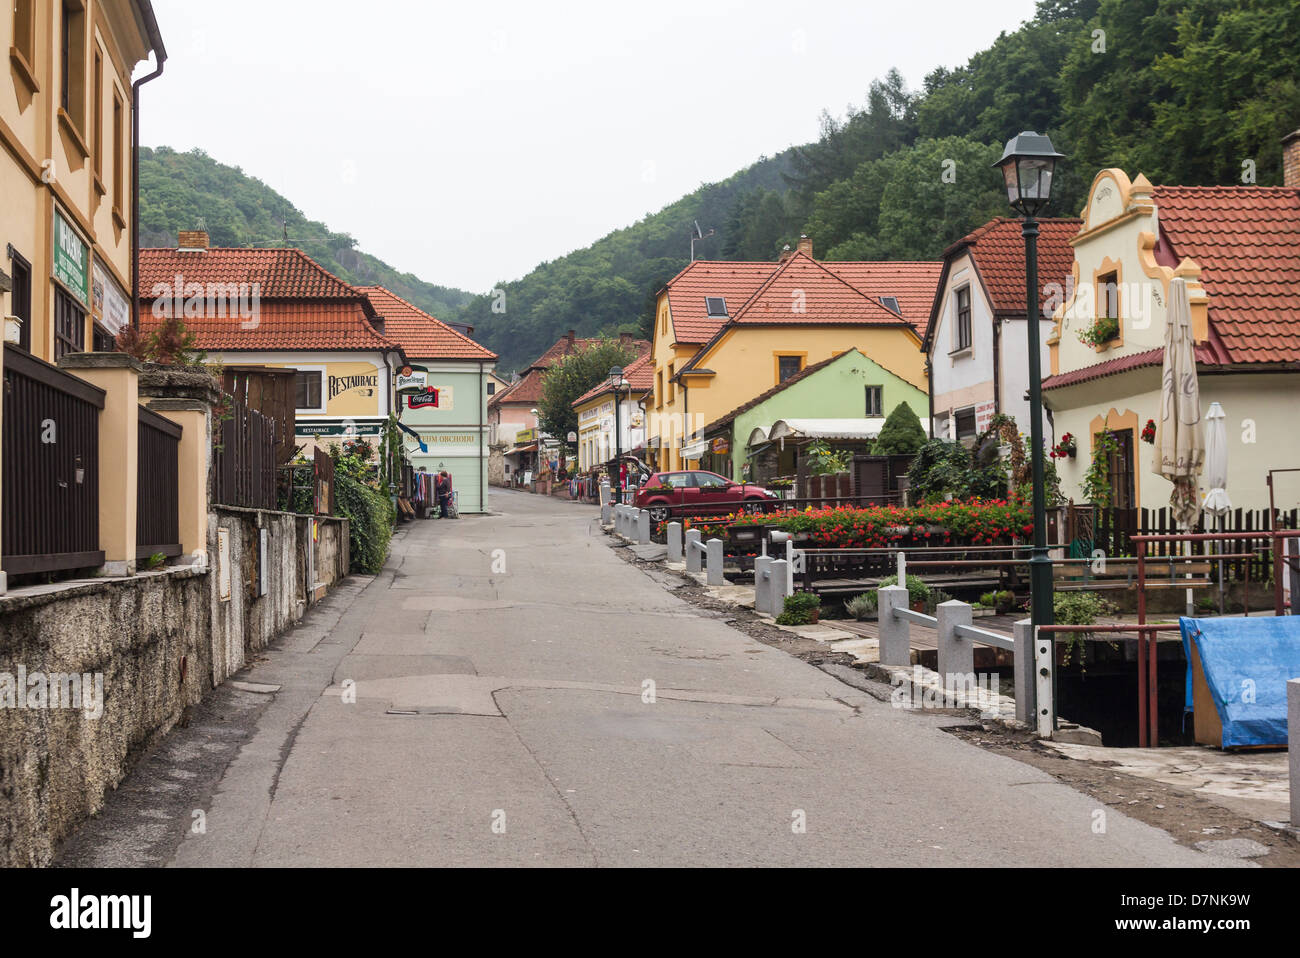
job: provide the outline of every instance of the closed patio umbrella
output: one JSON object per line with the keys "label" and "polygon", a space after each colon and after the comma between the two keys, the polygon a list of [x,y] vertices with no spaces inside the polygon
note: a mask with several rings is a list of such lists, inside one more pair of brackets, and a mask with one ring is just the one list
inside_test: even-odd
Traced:
{"label": "closed patio umbrella", "polygon": [[[1226,415],[1218,401],[1211,403],[1206,415],[1206,444],[1205,467],[1206,482],[1209,489],[1202,504],[1202,509],[1206,514],[1217,518],[1217,529],[1222,532],[1225,524],[1225,518],[1233,506],[1226,490],[1228,448]],[[1223,562],[1218,562],[1220,614],[1224,612]],[[1218,551],[1222,551],[1220,542]]]}
{"label": "closed patio umbrella", "polygon": [[[1162,368],[1161,413],[1158,429],[1156,472],[1173,483],[1170,505],[1173,518],[1190,532],[1200,513],[1197,479],[1203,467],[1204,442],[1191,322],[1190,302],[1184,278],[1176,277],[1171,283]],[[1187,614],[1192,614],[1192,591],[1187,589]]]}

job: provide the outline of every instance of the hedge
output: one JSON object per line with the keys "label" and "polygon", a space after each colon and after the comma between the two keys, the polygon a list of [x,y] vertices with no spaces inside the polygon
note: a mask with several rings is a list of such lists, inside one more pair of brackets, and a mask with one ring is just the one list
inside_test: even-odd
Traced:
{"label": "hedge", "polygon": [[375,490],[342,472],[336,472],[335,479],[336,511],[349,519],[351,562],[351,572],[374,575],[381,571],[386,561],[394,523],[393,508],[390,500]]}

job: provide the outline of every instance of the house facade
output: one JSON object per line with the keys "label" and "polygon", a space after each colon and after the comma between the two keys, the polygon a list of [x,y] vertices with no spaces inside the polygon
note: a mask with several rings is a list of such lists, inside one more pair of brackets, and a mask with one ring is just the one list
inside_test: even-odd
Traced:
{"label": "house facade", "polygon": [[[925,392],[853,347],[846,351],[815,364],[739,406],[700,430],[708,446],[700,463],[701,467],[737,481],[766,482],[779,476],[793,476],[797,467],[797,445],[770,439],[774,425],[787,420],[833,420],[852,425],[855,431],[873,439],[894,407],[906,403],[924,424],[929,402]],[[854,443],[855,451],[867,452],[867,442]]]}
{"label": "house facade", "polygon": [[698,465],[709,450],[701,428],[805,369],[853,347],[919,390],[927,388],[921,344],[941,265],[937,262],[825,263],[813,259],[811,242],[804,236],[797,250],[786,252],[778,263],[693,262],[658,294],[653,345],[654,395],[647,402],[650,426],[649,451],[652,463],[664,471]]}
{"label": "house facade", "polygon": [[0,17],[0,50],[8,51],[7,76],[0,84],[0,299],[0,314],[6,319],[6,339],[43,361],[54,362],[66,353],[111,349],[115,335],[131,317],[133,205],[132,72],[152,54],[160,66],[167,56],[148,0],[89,0],[57,3],[13,0]]}
{"label": "house facade", "polygon": [[341,281],[297,249],[209,248],[205,232],[182,232],[178,249],[144,249],[140,255],[140,327],[147,334],[176,314],[195,337],[195,347],[223,365],[258,366],[295,369],[296,442],[308,452],[317,446],[327,447],[350,435],[376,440],[393,410],[393,370],[406,364],[400,345],[382,334],[383,321],[366,293]]}
{"label": "house facade", "polygon": [[479,513],[488,511],[489,446],[487,420],[488,393],[497,356],[462,332],[444,323],[383,287],[361,287],[382,322],[385,337],[399,345],[407,358],[407,367],[397,370],[396,404],[399,421],[416,432],[416,437],[403,433],[404,454],[417,472],[449,472],[459,512]]}
{"label": "house facade", "polygon": [[[1027,329],[1024,242],[1019,219],[1003,217],[990,221],[945,250],[941,276],[929,318],[923,347],[929,368],[929,415],[935,437],[972,442],[999,412],[1014,417],[1022,433],[1029,436],[1028,369],[1029,334]],[[1042,370],[1048,370],[1052,310],[1061,303],[1074,259],[1069,242],[1082,222],[1074,218],[1046,218],[1039,220],[1038,269],[1040,307],[1045,307],[1036,321]],[[1050,449],[1053,433],[1050,415],[1043,413],[1043,434]]]}
{"label": "house facade", "polygon": [[[1070,296],[1057,311],[1050,341],[1050,375],[1044,382],[1044,400],[1054,414],[1057,439],[1069,432],[1078,444],[1076,457],[1057,460],[1064,494],[1080,502],[1088,501],[1081,484],[1103,429],[1114,435],[1118,449],[1105,455],[1113,506],[1158,509],[1167,505],[1173,485],[1155,473],[1156,447],[1141,440],[1147,422],[1159,420],[1163,345],[1171,283],[1177,276],[1187,281],[1202,415],[1217,400],[1225,411],[1228,428],[1228,493],[1236,507],[1254,509],[1268,507],[1267,470],[1299,466],[1294,453],[1295,396],[1300,387],[1300,182],[1295,181],[1297,137],[1289,138],[1291,177],[1283,187],[1236,186],[1212,187],[1154,186],[1140,175],[1132,181],[1121,169],[1101,170],[1092,183],[1079,234],[1070,241],[1075,253]],[[1277,506],[1292,509],[1300,499],[1300,485],[1279,480]]]}
{"label": "house facade", "polygon": [[618,452],[629,452],[645,446],[645,412],[642,402],[652,389],[651,356],[647,353],[624,369],[624,384],[616,390],[609,382],[602,382],[572,403],[578,418],[578,463],[580,471],[587,472],[606,463]]}

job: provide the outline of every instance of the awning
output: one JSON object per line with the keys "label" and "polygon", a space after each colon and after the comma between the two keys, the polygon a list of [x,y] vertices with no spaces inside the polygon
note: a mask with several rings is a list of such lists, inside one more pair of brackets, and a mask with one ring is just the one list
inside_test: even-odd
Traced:
{"label": "awning", "polygon": [[767,437],[769,441],[788,439],[795,441],[819,439],[832,440],[869,440],[878,438],[885,422],[884,417],[854,419],[790,419],[776,421]]}
{"label": "awning", "polygon": [[527,445],[517,446],[504,453],[505,456],[509,456],[529,452],[536,452],[538,447],[536,442]]}
{"label": "awning", "polygon": [[751,449],[764,444],[768,441],[768,437],[767,430],[762,427],[755,427],[752,431],[749,437],[747,445]]}
{"label": "awning", "polygon": [[708,441],[704,439],[699,439],[683,446],[681,455],[684,460],[696,460],[702,457],[708,451]]}

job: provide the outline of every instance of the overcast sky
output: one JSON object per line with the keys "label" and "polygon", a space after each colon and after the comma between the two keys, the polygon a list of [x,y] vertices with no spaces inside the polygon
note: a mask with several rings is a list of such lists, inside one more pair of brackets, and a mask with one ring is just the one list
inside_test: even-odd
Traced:
{"label": "overcast sky", "polygon": [[822,109],[842,116],[848,103],[861,103],[871,80],[896,65],[913,89],[935,65],[957,65],[1033,14],[1034,0],[925,0],[815,3],[657,0],[650,3],[545,3],[300,0],[152,0],[169,55],[164,75],[142,89],[142,143],[197,148],[268,183],[307,215],[356,238],[360,248],[429,281],[480,292],[571,251],[769,155],[816,138]]}

